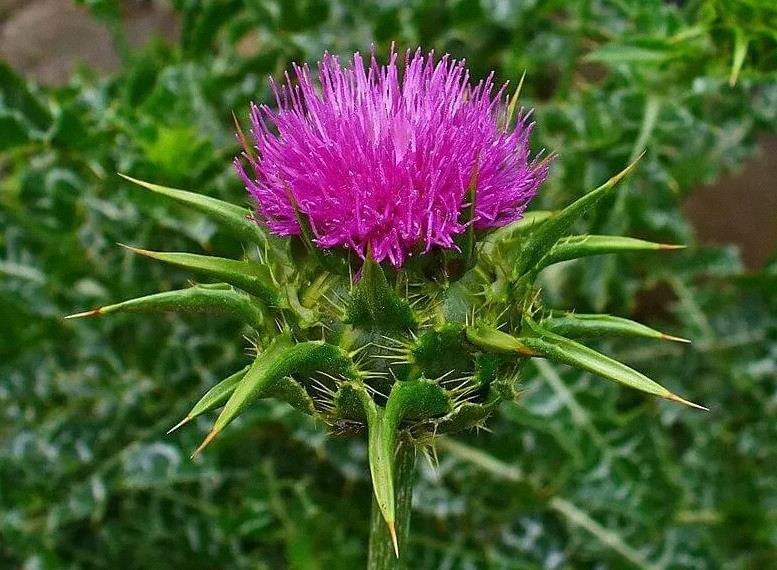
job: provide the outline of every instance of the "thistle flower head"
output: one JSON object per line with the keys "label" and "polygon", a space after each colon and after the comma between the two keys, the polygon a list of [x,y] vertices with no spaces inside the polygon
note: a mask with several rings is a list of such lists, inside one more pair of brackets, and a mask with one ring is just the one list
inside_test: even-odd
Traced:
{"label": "thistle flower head", "polygon": [[[316,245],[322,248],[347,247],[364,257],[369,246],[376,262],[387,259],[398,268],[414,251],[426,252],[433,247],[456,248],[455,238],[471,223],[478,229],[494,228],[520,219],[527,205],[547,175],[548,163],[530,157],[528,142],[532,128],[531,113],[519,112],[514,129],[506,128],[510,122],[505,85],[496,90],[492,75],[472,87],[465,63],[445,56],[435,61],[434,53],[406,52],[404,67],[397,64],[397,54],[392,48],[388,65],[379,65],[373,53],[367,66],[358,51],[344,68],[337,57],[326,53],[319,65],[317,86],[307,66],[294,66],[294,79],[287,74],[283,85],[272,84],[279,109],[252,105],[251,120],[256,153],[249,149],[235,165],[250,194],[257,200],[257,217],[279,236],[300,234],[299,214],[309,221]],[[461,215],[470,205],[468,187],[475,179],[475,213],[470,221]]]}
{"label": "thistle flower head", "polygon": [[[257,218],[278,235],[301,234],[314,263],[304,262],[286,240],[271,240],[245,209],[208,196],[132,179],[135,183],[204,213],[255,250],[239,260],[184,252],[158,252],[129,247],[134,253],[196,272],[215,282],[144,296],[70,316],[91,317],[117,312],[161,311],[220,312],[250,326],[254,361],[209,389],[174,430],[209,412],[222,408],[196,454],[259,399],[279,399],[339,430],[342,425],[366,431],[369,463],[376,504],[389,530],[395,551],[408,525],[399,525],[394,482],[398,454],[403,448],[433,445],[435,436],[481,426],[503,400],[516,399],[523,361],[543,357],[662,398],[701,408],[628,366],[577,341],[590,336],[615,335],[684,341],[623,318],[555,311],[546,307],[534,281],[543,269],[556,263],[600,254],[673,250],[676,246],[611,235],[568,235],[575,222],[613,192],[637,161],[558,212],[535,211],[518,221],[547,172],[547,161],[532,160],[527,145],[532,126],[528,114],[520,113],[515,128],[510,130],[512,102],[505,107],[504,88],[495,91],[491,77],[472,87],[463,62],[408,52],[401,76],[392,50],[388,66],[379,66],[373,56],[367,69],[358,53],[346,69],[331,55],[320,64],[320,88],[313,85],[307,67],[295,67],[296,80],[275,89],[279,110],[254,106],[252,116],[255,150],[244,143],[247,171],[238,160],[238,170],[257,201]],[[384,271],[383,259],[400,267],[410,254],[435,247],[460,249],[461,255],[443,255],[445,272]],[[322,248],[347,247],[365,258],[357,279],[339,256],[320,255],[311,242]],[[510,224],[503,230],[479,237],[475,231]]]}

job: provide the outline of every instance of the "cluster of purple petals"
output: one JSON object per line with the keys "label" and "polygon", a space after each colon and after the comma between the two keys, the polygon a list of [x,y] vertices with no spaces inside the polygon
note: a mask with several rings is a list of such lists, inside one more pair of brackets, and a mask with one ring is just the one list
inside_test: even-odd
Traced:
{"label": "cluster of purple petals", "polygon": [[278,235],[300,234],[296,209],[308,219],[319,248],[348,247],[364,257],[369,246],[374,259],[400,267],[409,255],[428,252],[431,247],[456,248],[454,238],[467,229],[460,213],[468,207],[468,185],[477,166],[477,178],[474,222],[476,229],[497,227],[518,220],[548,173],[548,161],[531,160],[528,141],[533,126],[529,113],[519,113],[514,129],[506,130],[506,88],[496,90],[491,76],[472,87],[464,62],[444,56],[435,62],[434,53],[406,52],[404,66],[398,65],[396,52],[392,49],[388,65],[379,65],[373,53],[368,66],[358,52],[344,68],[336,56],[325,54],[315,83],[307,66],[293,66],[294,80],[287,74],[283,86],[273,84],[278,110],[252,104],[251,120],[256,152],[247,152],[235,162],[238,172],[257,205],[257,218]]}

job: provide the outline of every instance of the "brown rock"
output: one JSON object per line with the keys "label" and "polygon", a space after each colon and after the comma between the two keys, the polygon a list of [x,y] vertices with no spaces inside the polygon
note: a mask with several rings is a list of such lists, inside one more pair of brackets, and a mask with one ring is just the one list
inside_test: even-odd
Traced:
{"label": "brown rock", "polygon": [[[0,0],[0,13],[3,17],[0,29],[0,56],[16,69],[43,83],[56,84],[65,83],[79,62],[102,73],[118,70],[120,63],[111,35],[104,24],[94,19],[84,7],[76,5],[70,0],[38,0],[27,2],[20,2],[16,0]],[[138,47],[155,34],[174,40],[178,33],[178,23],[174,15],[159,3],[134,1],[126,3],[123,24],[130,45]]]}
{"label": "brown rock", "polygon": [[695,228],[701,242],[719,245],[733,243],[739,246],[743,260],[749,269],[759,269],[777,250],[777,135],[768,135],[761,138],[759,156],[748,162],[740,172],[723,177],[715,184],[695,189],[682,209]]}

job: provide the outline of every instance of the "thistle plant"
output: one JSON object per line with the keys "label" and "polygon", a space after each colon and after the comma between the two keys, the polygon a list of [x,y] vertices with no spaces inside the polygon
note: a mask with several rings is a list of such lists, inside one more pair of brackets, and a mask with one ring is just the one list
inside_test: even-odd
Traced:
{"label": "thistle plant", "polygon": [[346,67],[334,56],[324,55],[316,82],[307,66],[296,66],[281,85],[273,84],[277,107],[251,106],[251,141],[237,122],[237,136],[244,149],[234,165],[254,203],[251,210],[196,193],[125,178],[204,214],[244,241],[244,259],[130,248],[132,252],[200,274],[208,282],[108,305],[72,317],[143,311],[222,312],[249,326],[253,362],[209,389],[172,431],[211,411],[221,409],[195,456],[260,399],[278,399],[326,424],[334,432],[366,433],[374,497],[370,545],[370,568],[392,568],[408,535],[413,468],[417,452],[429,452],[437,437],[482,426],[502,401],[518,398],[522,366],[530,358],[542,358],[572,366],[652,395],[700,408],[626,365],[579,342],[586,337],[613,335],[686,342],[625,318],[547,308],[535,281],[541,271],[552,264],[593,255],[673,250],[680,247],[621,236],[568,235],[574,223],[614,190],[635,163],[560,211],[524,211],[547,176],[554,156],[530,155],[531,113],[518,108],[519,87],[510,95],[507,85],[497,88],[491,75],[473,86],[463,61],[410,51],[400,65],[393,49],[385,66],[356,54]]}

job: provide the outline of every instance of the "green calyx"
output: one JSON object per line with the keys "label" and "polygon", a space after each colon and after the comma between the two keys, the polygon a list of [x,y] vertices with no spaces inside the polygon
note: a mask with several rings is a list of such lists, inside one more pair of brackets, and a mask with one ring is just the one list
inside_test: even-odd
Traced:
{"label": "green calyx", "polygon": [[376,502],[399,551],[394,527],[396,512],[394,488],[395,458],[399,446],[432,446],[437,436],[483,425],[501,401],[517,397],[522,366],[529,358],[541,358],[567,365],[655,396],[701,408],[626,365],[583,344],[586,339],[607,336],[684,341],[621,317],[560,312],[544,308],[533,279],[550,264],[596,255],[629,252],[659,252],[677,247],[619,236],[568,236],[570,228],[601,201],[635,165],[631,166],[559,212],[528,212],[523,220],[487,233],[475,231],[471,223],[477,198],[477,166],[472,174],[460,221],[468,229],[457,240],[458,251],[436,252],[399,270],[383,267],[369,255],[358,265],[340,252],[318,250],[305,215],[296,209],[303,235],[283,240],[265,235],[248,210],[199,194],[126,179],[208,216],[245,243],[245,258],[231,259],[184,252],[156,252],[129,247],[134,253],[187,270],[214,282],[110,304],[70,318],[125,312],[211,312],[229,315],[244,325],[256,353],[252,362],[206,391],[173,430],[205,414],[220,410],[197,453],[211,443],[230,423],[262,399],[274,398],[325,422],[335,433],[367,432],[370,471]]}

